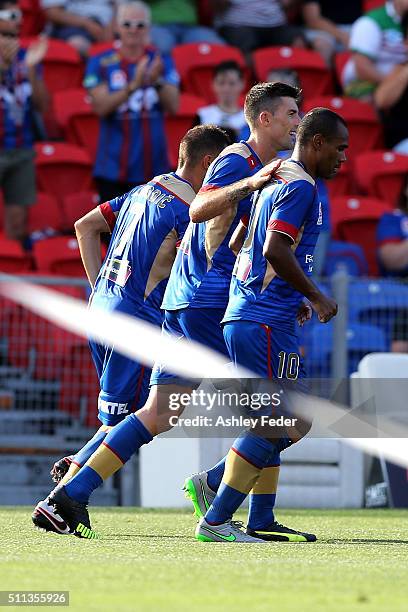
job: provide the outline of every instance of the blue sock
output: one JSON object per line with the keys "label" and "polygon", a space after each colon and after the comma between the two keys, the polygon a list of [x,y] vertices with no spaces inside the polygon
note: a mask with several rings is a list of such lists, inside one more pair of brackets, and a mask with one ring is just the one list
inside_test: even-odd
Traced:
{"label": "blue sock", "polygon": [[292,445],[292,441],[289,437],[285,436],[277,440],[276,447],[279,453],[288,448]]}
{"label": "blue sock", "polygon": [[84,466],[87,461],[104,440],[109,431],[97,431],[91,440],[90,440],[77,452],[73,458],[72,462],[80,467]]}
{"label": "blue sock", "polygon": [[269,441],[252,433],[246,432],[235,441],[227,456],[226,471],[216,496],[205,516],[205,520],[211,524],[219,524],[230,520],[247,495],[262,468],[266,465],[274,450],[274,445]]}
{"label": "blue sock", "polygon": [[99,474],[93,469],[87,466],[83,466],[80,471],[82,478],[78,482],[75,475],[64,487],[66,492],[69,497],[81,503],[88,503],[91,493],[103,483],[103,480]]}
{"label": "blue sock", "polygon": [[[274,520],[275,522],[274,509],[276,498],[276,492],[264,493],[263,494],[252,493],[249,497],[248,527],[255,530],[261,530],[269,526]],[[273,453],[264,468],[272,467],[276,467],[280,466],[280,453],[275,446]]]}
{"label": "blue sock", "polygon": [[207,483],[210,488],[214,491],[218,491],[220,485],[223,477],[225,468],[226,456],[214,466],[207,471]]}
{"label": "blue sock", "polygon": [[103,480],[101,476],[98,472],[97,467],[103,460],[104,466],[105,478],[107,478],[106,473],[106,467],[109,472],[110,462],[112,462],[110,476],[118,469],[117,460],[112,457],[112,452],[123,464],[128,461],[133,454],[143,445],[149,442],[153,439],[150,433],[145,427],[135,414],[131,414],[108,433],[96,456],[91,456],[86,465],[80,469],[78,473],[73,477],[65,487],[67,494],[74,499],[83,503],[87,503],[92,492],[102,484]]}

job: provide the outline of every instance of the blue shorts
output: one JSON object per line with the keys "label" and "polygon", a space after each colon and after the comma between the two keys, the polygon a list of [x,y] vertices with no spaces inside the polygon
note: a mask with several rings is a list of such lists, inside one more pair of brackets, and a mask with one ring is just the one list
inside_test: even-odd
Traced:
{"label": "blue shorts", "polygon": [[232,361],[236,364],[243,366],[262,378],[296,380],[306,377],[306,375],[299,349],[299,343],[297,334],[270,327],[264,324],[250,321],[232,321],[224,324],[223,328],[224,338]]}
{"label": "blue shorts", "polygon": [[148,394],[151,369],[116,352],[112,348],[90,341],[89,345],[100,383],[100,391],[98,399],[98,418],[105,425],[114,426],[132,412],[140,408],[145,404]]}
{"label": "blue shorts", "polygon": [[[229,361],[228,351],[224,339],[220,323],[224,315],[225,310],[217,308],[208,308],[204,309],[198,308],[185,308],[180,310],[170,311],[165,311],[165,318],[162,327],[162,333],[174,336],[178,338],[186,338],[200,343],[226,356],[226,362]],[[159,363],[154,366],[150,381],[151,386],[162,384],[185,384],[191,382],[172,374]]]}

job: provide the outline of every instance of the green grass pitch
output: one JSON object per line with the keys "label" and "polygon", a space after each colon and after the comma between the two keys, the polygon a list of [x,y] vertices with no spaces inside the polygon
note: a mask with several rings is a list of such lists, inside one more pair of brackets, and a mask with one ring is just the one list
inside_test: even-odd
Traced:
{"label": "green grass pitch", "polygon": [[201,543],[193,539],[195,520],[191,513],[183,511],[170,511],[92,508],[93,527],[104,537],[91,541],[41,532],[32,528],[29,508],[1,508],[0,513],[0,531],[2,538],[0,553],[0,590],[70,590],[70,607],[62,609],[86,611],[196,611],[300,611],[349,612],[406,611],[408,607],[408,523],[406,511],[388,510],[326,511],[279,511],[279,519],[292,527],[315,532],[320,539],[315,543],[275,543],[248,545]]}

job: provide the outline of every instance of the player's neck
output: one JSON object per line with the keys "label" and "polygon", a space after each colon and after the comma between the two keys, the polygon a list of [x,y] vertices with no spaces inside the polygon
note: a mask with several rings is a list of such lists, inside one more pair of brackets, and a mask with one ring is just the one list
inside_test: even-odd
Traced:
{"label": "player's neck", "polygon": [[202,181],[198,183],[194,172],[190,170],[185,166],[181,168],[179,167],[174,171],[177,176],[190,184],[194,192],[197,193],[201,187]]}
{"label": "player's neck", "polygon": [[263,138],[258,134],[252,132],[247,140],[247,142],[254,151],[259,158],[263,165],[265,165],[274,159],[277,155],[277,150],[271,147],[271,143]]}
{"label": "player's neck", "polygon": [[315,179],[317,178],[316,173],[316,168],[315,163],[313,159],[307,150],[296,145],[291,156],[291,159],[300,163],[308,174]]}

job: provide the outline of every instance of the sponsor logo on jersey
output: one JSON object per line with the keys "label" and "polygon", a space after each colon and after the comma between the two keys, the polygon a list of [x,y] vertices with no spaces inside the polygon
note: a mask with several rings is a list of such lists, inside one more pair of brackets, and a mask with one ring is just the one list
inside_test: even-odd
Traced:
{"label": "sponsor logo on jersey", "polygon": [[128,407],[128,403],[109,402],[100,398],[98,400],[98,405],[99,411],[108,414],[115,415],[128,414],[129,412]]}
{"label": "sponsor logo on jersey", "polygon": [[319,212],[318,216],[317,225],[322,225],[323,221],[322,205],[320,201],[319,203]]}
{"label": "sponsor logo on jersey", "polygon": [[110,76],[110,82],[112,89],[123,89],[126,85],[127,81],[127,77],[124,71],[123,71],[119,69],[112,71],[112,72]]}

